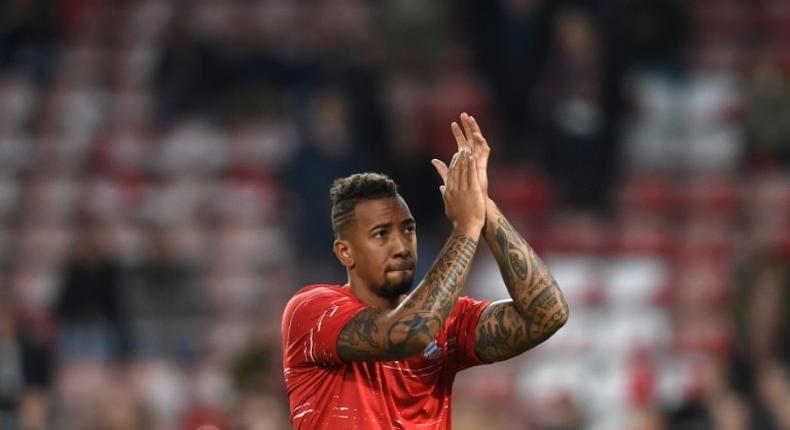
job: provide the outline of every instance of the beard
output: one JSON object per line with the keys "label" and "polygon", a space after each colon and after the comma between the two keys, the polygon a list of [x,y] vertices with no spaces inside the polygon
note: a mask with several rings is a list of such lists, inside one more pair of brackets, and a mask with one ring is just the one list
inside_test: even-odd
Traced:
{"label": "beard", "polygon": [[410,291],[413,283],[413,271],[412,275],[404,278],[398,282],[385,281],[378,289],[378,295],[387,299],[398,299],[401,295],[406,294]]}

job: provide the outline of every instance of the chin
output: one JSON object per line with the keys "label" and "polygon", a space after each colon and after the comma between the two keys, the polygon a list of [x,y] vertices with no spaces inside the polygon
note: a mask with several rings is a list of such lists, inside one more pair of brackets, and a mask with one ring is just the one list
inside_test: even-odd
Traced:
{"label": "chin", "polygon": [[393,282],[385,281],[384,284],[379,287],[379,295],[386,298],[391,299],[395,299],[399,298],[402,294],[407,294],[411,289],[413,281],[413,277],[409,277],[397,282]]}

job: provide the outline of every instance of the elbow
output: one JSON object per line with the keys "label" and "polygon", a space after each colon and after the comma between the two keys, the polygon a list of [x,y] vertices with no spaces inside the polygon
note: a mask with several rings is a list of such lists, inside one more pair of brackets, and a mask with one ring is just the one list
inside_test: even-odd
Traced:
{"label": "elbow", "polygon": [[549,337],[566,325],[569,319],[569,306],[562,292],[558,289],[556,289],[559,303],[555,306],[549,320],[545,326],[544,336]]}
{"label": "elbow", "polygon": [[569,310],[569,306],[562,292],[559,292],[560,300],[560,307],[557,312],[556,321],[556,330],[558,330],[567,324],[569,317],[570,312]]}
{"label": "elbow", "polygon": [[569,309],[567,302],[563,299],[563,305],[561,309],[561,313],[559,326],[562,327],[566,325],[569,319],[570,312]]}
{"label": "elbow", "polygon": [[421,335],[412,340],[412,341],[408,346],[408,356],[424,352],[435,339],[435,336]]}
{"label": "elbow", "polygon": [[404,358],[424,351],[435,339],[442,325],[438,318],[418,314],[415,314],[402,318],[392,325],[388,334],[388,341],[392,351],[397,351],[397,355]]}
{"label": "elbow", "polygon": [[569,309],[566,303],[563,300],[562,306],[556,309],[551,316],[549,321],[543,326],[542,334],[540,338],[540,342],[544,341],[556,334],[561,328],[567,324],[569,316]]}

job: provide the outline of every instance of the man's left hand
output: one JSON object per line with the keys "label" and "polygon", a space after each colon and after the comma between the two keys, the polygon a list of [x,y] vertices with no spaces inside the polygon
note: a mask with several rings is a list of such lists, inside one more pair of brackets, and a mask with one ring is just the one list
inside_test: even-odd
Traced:
{"label": "man's left hand", "polygon": [[[471,152],[476,161],[478,173],[478,178],[484,197],[488,199],[488,187],[487,166],[490,152],[490,148],[479,127],[475,119],[466,113],[461,113],[460,118],[461,127],[454,120],[451,124],[451,130],[458,145],[458,150],[461,151],[467,149]],[[446,164],[440,160],[435,159],[431,161],[444,179],[449,168]]]}

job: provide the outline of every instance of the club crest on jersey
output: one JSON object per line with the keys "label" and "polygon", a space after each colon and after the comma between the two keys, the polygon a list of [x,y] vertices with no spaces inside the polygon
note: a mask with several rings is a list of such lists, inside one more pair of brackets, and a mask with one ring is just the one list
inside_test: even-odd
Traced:
{"label": "club crest on jersey", "polygon": [[424,349],[423,356],[428,359],[436,359],[440,358],[441,354],[441,349],[435,339]]}

